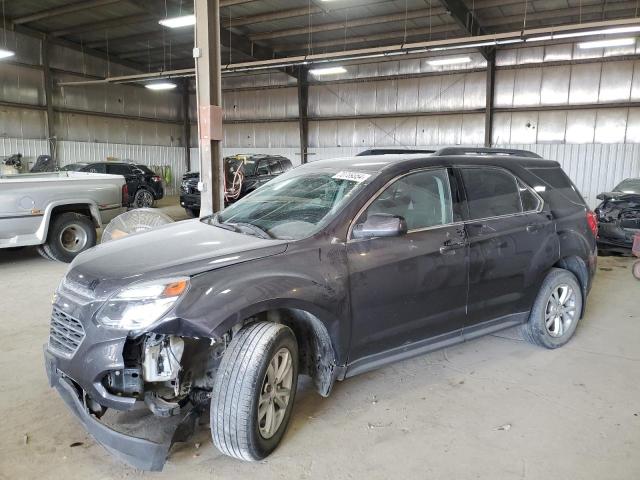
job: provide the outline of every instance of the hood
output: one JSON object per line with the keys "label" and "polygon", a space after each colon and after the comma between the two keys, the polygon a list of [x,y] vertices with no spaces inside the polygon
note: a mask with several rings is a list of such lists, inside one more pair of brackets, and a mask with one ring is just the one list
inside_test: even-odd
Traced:
{"label": "hood", "polygon": [[157,228],[149,232],[134,235],[99,245],[79,255],[71,264],[66,279],[80,286],[90,288],[98,299],[114,290],[130,283],[163,277],[182,275],[192,275],[234,264],[282,253],[286,250],[287,240],[269,240],[234,232],[210,225],[196,219],[174,223]]}

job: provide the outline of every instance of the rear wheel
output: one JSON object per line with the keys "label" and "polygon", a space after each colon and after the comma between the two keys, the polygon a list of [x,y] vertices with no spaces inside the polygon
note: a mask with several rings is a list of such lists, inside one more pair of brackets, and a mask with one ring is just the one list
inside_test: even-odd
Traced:
{"label": "rear wheel", "polygon": [[144,189],[139,189],[136,193],[134,197],[134,208],[150,208],[154,206],[155,200],[153,193],[148,190]]}
{"label": "rear wheel", "polygon": [[522,326],[522,333],[524,338],[531,343],[552,349],[566,344],[573,336],[582,313],[583,303],[582,290],[575,276],[567,270],[554,268],[545,279],[530,314],[529,321]]}
{"label": "rear wheel", "polygon": [[278,446],[286,430],[290,417],[297,387],[298,363],[298,346],[293,332],[286,326],[268,322],[260,322],[246,326],[233,338],[222,359],[213,388],[210,415],[213,442],[222,453],[241,460],[256,461],[265,458]]}
{"label": "rear wheel", "polygon": [[51,222],[46,243],[38,247],[38,253],[47,258],[63,262],[69,263],[80,253],[96,245],[96,231],[91,219],[84,215],[72,212],[68,212],[56,216]]}

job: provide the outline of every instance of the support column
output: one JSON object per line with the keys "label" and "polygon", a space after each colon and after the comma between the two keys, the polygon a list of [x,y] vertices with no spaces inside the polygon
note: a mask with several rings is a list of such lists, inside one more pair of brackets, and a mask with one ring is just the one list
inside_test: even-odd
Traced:
{"label": "support column", "polygon": [[297,83],[299,114],[300,151],[301,164],[303,164],[308,162],[308,90],[308,68],[302,67],[298,69]]}
{"label": "support column", "polygon": [[53,102],[52,97],[52,79],[49,61],[49,46],[48,37],[45,35],[42,39],[42,52],[43,74],[43,79],[45,96],[46,110],[46,134],[49,152],[55,166],[59,168],[57,156],[57,139],[55,134]]}
{"label": "support column", "polygon": [[184,151],[185,159],[186,171],[190,171],[191,169],[190,141],[191,135],[191,127],[189,115],[190,103],[189,80],[185,78],[182,83],[182,102],[183,124]]}
{"label": "support column", "polygon": [[198,112],[199,151],[200,171],[201,203],[200,216],[206,216],[219,211],[224,207],[223,194],[223,174],[221,148],[222,132],[222,106],[220,35],[219,0],[194,0],[196,21],[195,32],[196,85]]}
{"label": "support column", "polygon": [[488,53],[487,58],[486,83],[486,96],[485,119],[485,147],[491,147],[492,143],[493,123],[493,107],[494,95],[495,73],[495,49]]}

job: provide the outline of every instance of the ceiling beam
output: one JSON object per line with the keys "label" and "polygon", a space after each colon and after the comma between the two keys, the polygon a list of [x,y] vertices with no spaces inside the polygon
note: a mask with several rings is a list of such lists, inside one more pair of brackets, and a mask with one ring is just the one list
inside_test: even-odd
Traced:
{"label": "ceiling beam", "polygon": [[132,59],[137,58],[142,59],[145,57],[161,54],[170,54],[175,55],[181,53],[188,53],[188,58],[192,58],[191,55],[194,43],[191,41],[187,43],[178,43],[156,48],[146,49],[140,49],[117,54],[118,58],[125,59]]}
{"label": "ceiling beam", "polygon": [[251,3],[258,0],[220,0],[220,7],[227,7],[249,3]]}
{"label": "ceiling beam", "polygon": [[408,39],[417,37],[430,38],[430,34],[447,33],[460,33],[460,28],[456,25],[449,24],[445,25],[441,25],[430,28],[418,28],[369,35],[357,36],[353,37],[341,38],[333,40],[314,42],[312,44],[304,43],[293,43],[289,42],[274,46],[275,52],[294,51],[306,51],[310,49],[318,49],[336,47],[341,47],[374,41],[397,40],[402,40],[406,37]]}
{"label": "ceiling beam", "polygon": [[146,13],[135,15],[125,16],[102,21],[78,25],[64,29],[58,30],[51,32],[51,35],[57,37],[63,37],[93,31],[107,30],[111,28],[116,28],[120,26],[142,23],[146,23],[159,20],[164,17],[157,15],[150,15]]}
{"label": "ceiling beam", "polygon": [[[475,12],[470,11],[465,4],[463,0],[440,0],[441,4],[447,9],[449,14],[454,21],[463,28],[464,31],[470,36],[477,36],[486,35],[486,31],[479,22],[475,15]],[[489,49],[485,48],[479,48],[480,51],[487,61],[491,55]]]}
{"label": "ceiling beam", "polygon": [[427,18],[431,16],[443,15],[447,11],[443,8],[437,7],[430,9],[422,9],[405,12],[348,20],[345,22],[335,22],[308,26],[250,35],[250,39],[254,41],[259,40],[265,40],[300,35],[306,35],[310,33],[314,33],[348,29],[363,26],[368,26],[386,23],[397,22],[420,18]]}
{"label": "ceiling beam", "polygon": [[39,11],[32,14],[16,17],[11,20],[13,24],[18,25],[33,22],[47,18],[63,15],[99,7],[121,2],[123,0],[90,0],[88,1],[83,1],[71,4]]}
{"label": "ceiling beam", "polygon": [[322,8],[315,6],[310,6],[280,11],[272,12],[249,16],[224,20],[222,21],[223,27],[234,27],[279,20],[304,16],[311,14],[316,14],[325,12]]}

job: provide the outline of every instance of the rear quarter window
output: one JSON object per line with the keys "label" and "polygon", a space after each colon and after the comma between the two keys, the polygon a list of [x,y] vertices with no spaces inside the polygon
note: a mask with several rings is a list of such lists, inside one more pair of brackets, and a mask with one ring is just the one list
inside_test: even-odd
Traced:
{"label": "rear quarter window", "polygon": [[534,190],[544,198],[549,197],[550,191],[554,191],[559,195],[573,203],[583,206],[587,203],[578,190],[563,170],[558,167],[551,167],[549,168],[530,168],[526,170],[533,176],[530,183]]}

